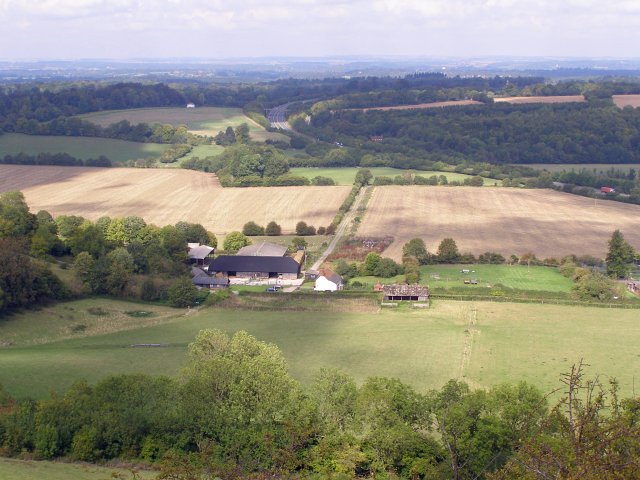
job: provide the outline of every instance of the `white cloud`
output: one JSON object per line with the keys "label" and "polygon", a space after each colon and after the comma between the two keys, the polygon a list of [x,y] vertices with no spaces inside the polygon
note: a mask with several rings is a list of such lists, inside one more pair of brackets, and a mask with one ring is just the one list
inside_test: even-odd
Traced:
{"label": "white cloud", "polygon": [[[352,53],[475,55],[503,53],[545,54],[583,53],[590,48],[615,52],[633,50],[628,38],[640,40],[636,29],[640,21],[640,0],[457,0],[0,0],[0,29],[8,36],[12,30],[26,33],[20,41],[49,56],[56,56],[56,49],[64,48],[91,57],[91,49],[106,45],[125,56],[134,47],[139,55],[161,56],[169,43],[179,51],[189,51],[196,55],[244,55]],[[0,57],[18,52],[22,45],[4,45],[0,41]],[[473,51],[493,44],[492,51]]]}

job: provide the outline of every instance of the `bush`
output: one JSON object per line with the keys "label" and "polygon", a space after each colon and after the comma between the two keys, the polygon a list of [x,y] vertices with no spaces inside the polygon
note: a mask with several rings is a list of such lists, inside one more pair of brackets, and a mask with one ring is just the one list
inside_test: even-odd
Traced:
{"label": "bush", "polygon": [[505,258],[501,254],[494,252],[489,252],[489,251],[482,254],[478,257],[478,262],[481,264],[502,264],[506,262]]}
{"label": "bush", "polygon": [[270,221],[267,225],[265,229],[265,235],[270,236],[280,236],[282,231],[281,226],[276,223],[275,221]]}
{"label": "bush", "polygon": [[195,305],[198,295],[198,291],[189,278],[180,278],[173,283],[167,291],[169,304],[174,307],[186,307]]}
{"label": "bush", "polygon": [[243,227],[242,233],[247,236],[260,236],[265,235],[265,228],[252,221],[248,221],[250,222],[245,223]]}
{"label": "bush", "polygon": [[317,234],[320,235],[325,235],[326,233],[326,228],[321,226],[317,230]]}
{"label": "bush", "polygon": [[316,232],[315,227],[308,225],[303,221],[301,221],[297,223],[296,228],[296,234],[300,236],[311,236],[316,234]]}
{"label": "bush", "polygon": [[294,249],[306,248],[308,244],[306,240],[304,238],[300,237],[294,237],[291,242]]}
{"label": "bush", "polygon": [[313,185],[322,186],[326,186],[335,185],[335,181],[332,179],[328,177],[321,176],[317,176],[313,178],[312,177],[311,184]]}
{"label": "bush", "polygon": [[572,288],[573,293],[578,299],[587,301],[592,300],[607,301],[611,300],[618,295],[615,282],[610,278],[598,272],[586,272],[579,277]]}
{"label": "bush", "polygon": [[228,234],[225,239],[223,243],[223,248],[225,252],[232,253],[236,253],[239,249],[243,247],[251,244],[251,242],[246,235],[241,232],[234,231]]}

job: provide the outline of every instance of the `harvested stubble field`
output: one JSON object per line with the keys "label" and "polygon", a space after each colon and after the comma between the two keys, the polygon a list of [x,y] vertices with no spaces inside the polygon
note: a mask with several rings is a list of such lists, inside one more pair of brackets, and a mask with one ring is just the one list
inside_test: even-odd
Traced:
{"label": "harvested stubble field", "polygon": [[314,226],[328,226],[350,190],[349,186],[221,188],[214,174],[176,169],[142,169],[0,165],[0,191],[22,190],[32,211],[46,210],[55,215],[80,215],[93,221],[102,216],[121,217],[132,215],[140,216],[148,222],[161,226],[181,221],[198,222],[218,235],[241,229],[245,222],[252,220],[264,225],[273,220],[280,224],[284,233],[294,232],[296,223],[302,220]]}
{"label": "harvested stubble field", "polygon": [[586,101],[583,95],[568,95],[564,96],[534,96],[512,97],[498,97],[494,98],[494,102],[499,103],[523,104],[540,103],[547,103],[551,104],[560,103],[565,103],[584,102]]}
{"label": "harvested stubble field", "polygon": [[636,94],[631,94],[629,95],[613,95],[613,101],[616,106],[623,108],[626,106],[630,106],[636,108],[640,107],[640,95]]}
{"label": "harvested stubble field", "polygon": [[614,229],[620,229],[635,248],[640,248],[640,232],[636,226],[640,217],[640,206],[587,198],[548,190],[527,190],[500,188],[397,186],[375,187],[358,234],[364,236],[388,233],[395,237],[395,241],[382,255],[401,260],[403,244],[415,237],[423,237],[429,251],[435,252],[440,241],[447,236],[455,239],[460,251],[479,254],[490,250],[506,255],[533,252],[539,257],[559,257],[569,254],[590,254],[603,258],[607,250],[607,243]]}

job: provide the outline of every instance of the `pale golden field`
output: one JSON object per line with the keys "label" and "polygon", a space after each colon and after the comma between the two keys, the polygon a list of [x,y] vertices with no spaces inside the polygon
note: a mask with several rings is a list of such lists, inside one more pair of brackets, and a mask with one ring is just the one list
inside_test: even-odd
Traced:
{"label": "pale golden field", "polygon": [[423,238],[430,252],[435,252],[440,241],[446,237],[454,238],[461,252],[482,253],[486,251],[493,251],[507,255],[533,252],[539,257],[560,257],[567,254],[589,254],[604,258],[608,247],[607,243],[615,229],[620,229],[628,241],[636,248],[640,248],[640,206],[587,198],[548,190],[526,190],[502,188],[398,186],[384,186],[375,188],[358,234],[362,236],[392,235],[396,239],[382,255],[401,260],[403,244],[415,237]]}
{"label": "pale golden field", "polygon": [[614,95],[612,96],[614,104],[622,109],[626,106],[630,106],[636,108],[640,107],[640,95]]}
{"label": "pale golden field", "polygon": [[245,222],[252,220],[264,226],[272,219],[281,225],[284,233],[294,232],[296,223],[302,220],[313,226],[328,226],[350,190],[351,186],[221,188],[214,174],[176,169],[137,169],[0,165],[0,191],[22,190],[33,213],[44,209],[55,215],[80,215],[93,221],[102,216],[121,217],[132,215],[143,217],[147,222],[162,226],[182,221],[197,222],[218,235],[241,229]]}
{"label": "pale golden field", "polygon": [[425,103],[419,104],[377,107],[366,108],[362,109],[363,111],[376,110],[404,110],[417,109],[432,108],[454,106],[479,105],[483,103],[477,101],[471,100],[457,100],[455,101],[448,101]]}
{"label": "pale golden field", "polygon": [[565,96],[536,96],[514,97],[495,97],[494,100],[497,103],[526,104],[535,103],[563,103],[584,102],[585,98],[581,95],[569,95]]}

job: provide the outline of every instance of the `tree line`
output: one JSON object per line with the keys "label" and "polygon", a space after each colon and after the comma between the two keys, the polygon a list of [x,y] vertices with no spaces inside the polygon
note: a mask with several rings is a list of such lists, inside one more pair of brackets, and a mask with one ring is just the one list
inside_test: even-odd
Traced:
{"label": "tree line", "polygon": [[[188,278],[187,257],[187,242],[201,243],[217,247],[216,237],[200,224],[185,222],[159,227],[145,222],[142,218],[135,216],[120,218],[101,217],[94,222],[76,215],[61,215],[54,219],[47,211],[31,213],[20,191],[0,194],[0,254],[4,260],[0,262],[0,315],[9,311],[47,301],[89,294],[104,294],[121,297],[135,298],[149,301],[166,299],[174,282]],[[71,256],[60,264],[73,272],[71,283],[63,285],[45,262]],[[188,294],[195,295],[192,289]]]}
{"label": "tree line", "polygon": [[451,380],[439,389],[421,392],[395,378],[369,377],[359,386],[351,376],[335,369],[321,369],[306,386],[291,377],[281,350],[240,331],[231,337],[218,330],[203,330],[189,346],[186,367],[174,378],[133,374],[108,377],[92,386],[80,381],[67,390],[41,400],[15,399],[0,387],[0,451],[4,456],[31,455],[43,459],[63,458],[93,462],[116,458],[146,462],[159,470],[159,479],[232,478],[316,478],[493,479],[581,478],[586,479],[634,479],[640,466],[640,406],[637,398],[619,399],[616,381],[608,389],[596,380],[587,379],[582,361],[561,377],[560,400],[550,409],[546,395],[527,383],[497,385],[485,390],[473,390],[464,382]]}

